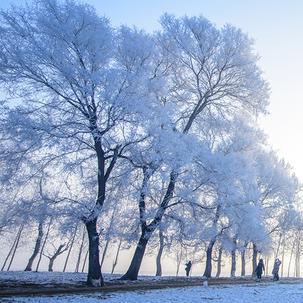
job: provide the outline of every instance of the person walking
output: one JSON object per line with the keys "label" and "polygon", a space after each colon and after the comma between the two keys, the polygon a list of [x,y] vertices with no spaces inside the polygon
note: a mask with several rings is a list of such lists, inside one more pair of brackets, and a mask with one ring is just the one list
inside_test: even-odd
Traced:
{"label": "person walking", "polygon": [[260,282],[262,275],[263,271],[265,271],[265,267],[264,264],[263,259],[260,259],[255,271],[257,276],[257,278]]}
{"label": "person walking", "polygon": [[281,264],[281,261],[277,258],[274,263],[274,266],[272,271],[273,277],[273,281],[278,281],[279,279],[279,268]]}
{"label": "person walking", "polygon": [[188,277],[192,266],[192,262],[189,260],[185,265],[186,276]]}

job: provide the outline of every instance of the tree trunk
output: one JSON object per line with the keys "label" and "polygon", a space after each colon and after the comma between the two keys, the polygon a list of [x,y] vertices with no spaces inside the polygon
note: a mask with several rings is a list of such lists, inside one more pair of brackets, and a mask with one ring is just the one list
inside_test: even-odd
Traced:
{"label": "tree trunk", "polygon": [[114,261],[112,267],[111,274],[113,274],[118,261],[118,259],[122,243],[122,240],[120,240],[118,246]]}
{"label": "tree trunk", "polygon": [[103,286],[104,284],[103,278],[101,273],[101,269],[99,257],[99,236],[97,232],[97,217],[93,220],[85,223],[88,234],[89,246],[89,255],[88,257],[89,261],[88,268],[87,285],[96,287]]}
{"label": "tree trunk", "polygon": [[221,274],[222,260],[222,254],[223,250],[221,246],[219,249],[217,263],[217,269],[216,278],[219,278]]}
{"label": "tree trunk", "polygon": [[237,241],[237,237],[236,235],[233,239],[233,248],[231,252],[231,270],[230,275],[231,277],[235,277],[236,275],[236,255]]}
{"label": "tree trunk", "polygon": [[51,218],[48,226],[47,233],[46,233],[44,241],[41,248],[38,261],[36,267],[36,272],[38,271],[40,263],[42,258],[42,253],[43,255],[44,248],[46,244],[46,242],[48,238],[49,233],[52,222],[52,218]]}
{"label": "tree trunk", "polygon": [[236,271],[236,250],[232,250],[231,255],[231,270],[230,275],[231,277],[235,277]]}
{"label": "tree trunk", "polygon": [[279,253],[282,240],[282,233],[279,234],[279,239],[277,249],[275,254],[274,259],[278,258],[278,255]]}
{"label": "tree trunk", "polygon": [[151,176],[149,170],[144,168],[143,171],[143,178],[140,191],[139,206],[140,219],[141,229],[141,235],[139,240],[133,257],[130,265],[127,271],[121,278],[123,280],[137,280],[138,275],[147,244],[152,234],[158,226],[163,216],[165,211],[165,207],[170,200],[174,188],[175,182],[174,184],[175,177],[171,172],[170,182],[165,195],[161,204],[157,211],[155,216],[151,223],[147,226],[145,215],[146,206],[145,205],[145,200],[146,192],[148,181]]}
{"label": "tree trunk", "polygon": [[286,276],[290,277],[290,273],[291,263],[293,255],[293,254],[295,247],[296,239],[294,239],[291,251],[291,253],[288,266],[288,275]]}
{"label": "tree trunk", "polygon": [[252,263],[252,275],[253,277],[256,276],[257,259],[258,252],[256,244],[253,243],[253,248]]}
{"label": "tree trunk", "polygon": [[53,269],[54,259],[52,258],[49,259],[48,270],[49,272],[53,272]]}
{"label": "tree trunk", "polygon": [[15,246],[13,250],[13,252],[10,262],[8,266],[7,271],[9,271],[11,266],[17,250],[21,236],[21,235],[23,229],[23,225],[22,225],[19,230],[17,236],[17,240]]}
{"label": "tree trunk", "polygon": [[206,255],[206,261],[205,270],[203,276],[204,277],[209,278],[211,277],[212,269],[212,253],[213,247],[215,243],[215,240],[211,240],[207,248]]}
{"label": "tree trunk", "polygon": [[85,255],[84,262],[83,263],[81,272],[84,272],[85,267],[88,255],[88,249]]}
{"label": "tree trunk", "polygon": [[146,233],[146,232],[143,231],[139,240],[133,257],[130,265],[127,271],[121,278],[123,280],[137,280],[138,275],[142,261],[150,235],[148,237]]}
{"label": "tree trunk", "polygon": [[163,253],[164,247],[164,237],[163,232],[160,227],[159,230],[159,248],[158,253],[156,259],[156,276],[162,276],[162,271],[161,258]]}
{"label": "tree trunk", "polygon": [[246,259],[245,257],[246,251],[245,247],[244,250],[241,251],[241,276],[244,277],[246,273]]}
{"label": "tree trunk", "polygon": [[32,271],[32,266],[35,259],[39,252],[41,245],[43,234],[43,221],[40,221],[38,227],[38,234],[35,245],[33,253],[31,256],[25,269],[25,271]]}
{"label": "tree trunk", "polygon": [[298,234],[297,243],[296,251],[295,262],[295,275],[298,279],[300,276],[300,247],[301,249],[300,244],[300,234]]}
{"label": "tree trunk", "polygon": [[49,261],[48,270],[49,272],[53,272],[53,265],[56,258],[65,251],[68,249],[66,248],[67,249],[63,249],[65,245],[66,244],[61,244],[55,252],[53,256],[51,257],[49,257]]}
{"label": "tree trunk", "polygon": [[106,241],[102,255],[101,262],[101,271],[107,253],[110,241],[110,237],[112,232],[115,216],[118,204],[116,203],[114,206],[114,208],[111,217],[110,222],[106,235],[105,234]]}
{"label": "tree trunk", "polygon": [[109,237],[106,241],[102,255],[101,261],[100,265],[102,270],[102,266],[106,256],[110,241]]}
{"label": "tree trunk", "polygon": [[182,261],[183,255],[183,250],[181,245],[181,248],[179,252],[177,252],[177,263],[176,276],[180,275],[179,274],[180,266]]}
{"label": "tree trunk", "polygon": [[64,272],[65,272],[68,262],[73,246],[77,231],[77,225],[76,227],[72,237],[70,245],[66,259],[64,264],[63,271]]}
{"label": "tree trunk", "polygon": [[284,275],[284,269],[285,253],[285,238],[284,236],[283,245],[282,253],[281,268],[281,279]]}
{"label": "tree trunk", "polygon": [[10,256],[13,252],[14,250],[15,252],[14,248],[15,248],[17,243],[19,243],[20,235],[22,231],[23,227],[23,226],[22,224],[19,228],[19,229],[12,245],[9,251],[1,269],[1,271],[3,271]]}
{"label": "tree trunk", "polygon": [[265,260],[265,274],[267,277],[269,270],[269,262],[270,258],[268,256]]}
{"label": "tree trunk", "polygon": [[79,268],[82,254],[84,244],[85,234],[86,230],[85,232],[85,225],[83,228],[83,232],[81,241],[81,245],[80,245],[78,257],[76,265],[75,272],[79,272]]}

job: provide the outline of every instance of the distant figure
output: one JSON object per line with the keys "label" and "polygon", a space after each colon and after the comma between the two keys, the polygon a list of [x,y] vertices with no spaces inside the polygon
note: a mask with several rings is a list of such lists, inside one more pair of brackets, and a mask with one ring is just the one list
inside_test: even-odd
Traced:
{"label": "distant figure", "polygon": [[273,280],[276,281],[280,280],[279,279],[279,268],[281,264],[281,261],[277,258],[275,261],[274,266],[272,272],[273,276]]}
{"label": "distant figure", "polygon": [[265,268],[264,264],[263,259],[260,259],[255,271],[257,276],[257,279],[260,280],[261,280],[262,274],[264,270],[265,272]]}
{"label": "distant figure", "polygon": [[192,262],[189,260],[185,265],[186,276],[188,277],[192,266]]}

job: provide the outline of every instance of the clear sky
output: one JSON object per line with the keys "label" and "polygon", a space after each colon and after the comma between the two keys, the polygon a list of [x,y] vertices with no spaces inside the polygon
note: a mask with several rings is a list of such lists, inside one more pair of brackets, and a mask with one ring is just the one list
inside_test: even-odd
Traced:
{"label": "clear sky", "polygon": [[[110,18],[113,25],[117,26],[121,24],[133,25],[151,31],[159,28],[158,19],[165,12],[181,15],[203,15],[219,26],[225,23],[230,23],[239,27],[255,40],[255,48],[261,57],[260,64],[271,87],[271,104],[269,108],[270,115],[261,120],[261,125],[265,130],[274,149],[278,150],[280,156],[284,157],[294,168],[297,175],[303,180],[303,145],[301,141],[301,131],[303,127],[303,0],[297,0],[161,0],[82,0],[95,6],[99,13]],[[0,0],[0,8],[6,8],[12,3],[16,4],[25,2],[23,0]]]}

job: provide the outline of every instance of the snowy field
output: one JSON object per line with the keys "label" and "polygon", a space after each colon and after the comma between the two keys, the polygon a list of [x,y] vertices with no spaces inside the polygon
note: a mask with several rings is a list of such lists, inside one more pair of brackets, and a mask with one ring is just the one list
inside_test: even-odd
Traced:
{"label": "snowy field", "polygon": [[36,283],[44,285],[47,284],[64,284],[75,285],[83,283],[86,281],[87,273],[73,273],[65,272],[67,273],[59,272],[36,272],[14,271],[9,271],[7,272],[0,272],[0,283],[4,283],[8,280],[14,282]]}
{"label": "snowy field", "polygon": [[[239,285],[201,286],[196,287],[189,286],[182,288],[174,288],[154,290],[119,291],[108,293],[86,293],[67,295],[63,295],[23,297],[18,297],[0,298],[1,303],[61,303],[69,302],[94,303],[98,302],[113,303],[173,303],[201,303],[206,302],[235,303],[239,302],[248,303],[265,303],[269,302],[282,303],[303,303],[303,284],[297,279],[285,279],[277,283],[269,283],[264,281],[260,284],[251,281],[251,277],[247,277],[247,283],[251,282],[254,284]],[[43,272],[39,273],[31,272],[0,272],[0,284],[4,288],[7,282],[11,287],[30,284],[43,286],[49,288],[76,286],[85,286],[86,274],[82,273]],[[123,281],[123,283],[139,283],[145,281],[156,283],[160,281],[177,280],[190,281],[183,277],[167,277],[157,278],[150,276],[141,276],[139,280],[135,282]],[[105,280],[109,283],[117,283],[117,278],[121,275],[105,275]],[[194,281],[197,277],[191,279]]]}
{"label": "snowy field", "polygon": [[274,302],[281,303],[299,303],[303,302],[303,284],[278,284],[266,284],[246,286],[195,287],[174,289],[146,291],[127,292],[123,292],[111,294],[92,294],[50,297],[37,297],[27,298],[21,297],[12,299],[11,298],[6,299],[2,298],[1,303],[8,303],[14,302],[19,303],[63,303],[67,302],[74,303],[78,302],[85,303],[98,303],[102,302],[111,303],[170,303],[182,303],[186,302],[191,303],[216,302],[225,303],[248,303],[259,302],[270,303]]}
{"label": "snowy field", "polygon": [[[34,283],[42,285],[53,285],[64,284],[68,285],[73,286],[85,285],[87,276],[87,273],[61,272],[36,272],[14,271],[10,271],[6,272],[0,272],[0,284],[5,284],[8,280],[9,282],[24,283]],[[150,282],[155,281],[176,280],[180,280],[187,279],[183,276],[163,276],[161,277],[140,275],[137,281],[119,281],[119,283],[139,283],[142,281],[148,281]],[[117,283],[117,279],[121,278],[121,274],[111,274],[103,273],[104,280],[108,283]],[[200,276],[194,276],[190,279],[200,278]]]}

